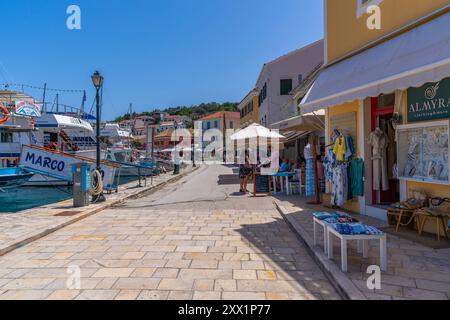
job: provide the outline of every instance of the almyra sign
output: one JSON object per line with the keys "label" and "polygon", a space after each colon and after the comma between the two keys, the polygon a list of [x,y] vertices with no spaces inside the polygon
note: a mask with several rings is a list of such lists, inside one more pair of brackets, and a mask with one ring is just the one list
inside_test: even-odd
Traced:
{"label": "almyra sign", "polygon": [[412,88],[408,89],[408,122],[412,122],[450,118],[450,78],[447,78],[437,83],[428,83],[419,88]]}

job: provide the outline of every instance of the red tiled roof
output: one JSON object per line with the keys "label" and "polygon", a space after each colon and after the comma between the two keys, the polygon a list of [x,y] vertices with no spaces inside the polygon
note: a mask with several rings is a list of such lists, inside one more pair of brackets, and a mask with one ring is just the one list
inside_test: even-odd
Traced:
{"label": "red tiled roof", "polygon": [[[224,113],[223,111],[219,111],[221,112],[217,112],[204,117],[198,120],[203,121],[204,121],[216,119],[223,119]],[[226,119],[233,119],[240,120],[240,113],[238,112],[225,112],[225,115]]]}
{"label": "red tiled roof", "polygon": [[[175,129],[169,129],[160,133],[155,136],[155,140],[157,138],[167,137],[171,137]],[[194,133],[193,129],[179,129],[182,130],[188,130],[192,136]]]}

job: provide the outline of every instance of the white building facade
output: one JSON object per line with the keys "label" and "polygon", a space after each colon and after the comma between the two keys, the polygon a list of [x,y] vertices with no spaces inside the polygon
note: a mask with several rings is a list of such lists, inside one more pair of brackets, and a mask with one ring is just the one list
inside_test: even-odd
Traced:
{"label": "white building facade", "polygon": [[297,103],[292,98],[292,90],[301,84],[306,77],[319,65],[323,63],[324,55],[324,41],[320,40],[307,46],[287,54],[264,65],[258,78],[256,85],[257,90],[259,90],[259,123],[264,126],[270,127],[270,125],[296,115],[297,113]]}

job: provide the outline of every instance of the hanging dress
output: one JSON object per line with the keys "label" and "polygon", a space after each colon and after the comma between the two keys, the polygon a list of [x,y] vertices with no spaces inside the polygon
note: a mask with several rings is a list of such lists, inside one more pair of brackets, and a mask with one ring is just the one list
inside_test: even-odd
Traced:
{"label": "hanging dress", "polygon": [[311,197],[315,195],[315,189],[314,168],[314,152],[313,152],[311,144],[308,144],[304,149],[304,156],[306,160],[306,195],[307,197]]}
{"label": "hanging dress", "polygon": [[388,191],[390,188],[388,176],[387,161],[387,157],[386,150],[389,144],[389,139],[387,135],[380,129],[378,128],[368,136],[368,143],[372,148],[373,174],[373,190],[378,191]]}

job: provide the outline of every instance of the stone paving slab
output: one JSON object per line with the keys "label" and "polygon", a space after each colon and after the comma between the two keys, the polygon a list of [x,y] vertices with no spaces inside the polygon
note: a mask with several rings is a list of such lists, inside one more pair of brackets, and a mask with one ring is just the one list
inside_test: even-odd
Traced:
{"label": "stone paving slab", "polygon": [[[93,204],[85,208],[73,208],[72,204],[72,200],[69,200],[24,211],[18,213],[4,214],[0,214],[0,256],[1,256],[19,247],[36,240],[66,226],[74,223],[101,211],[111,206],[122,202],[128,199],[161,187],[165,184],[177,180],[190,173],[193,169],[189,168],[179,176],[174,177],[173,175],[169,174],[154,177],[153,186],[137,188],[137,182],[132,182],[119,188],[119,193],[106,194],[107,201],[100,204]],[[55,216],[63,212],[77,212],[72,216]]]}
{"label": "stone paving slab", "polygon": [[[366,283],[369,276],[366,272],[368,267],[379,263],[379,247],[377,242],[370,242],[370,259],[364,259],[357,253],[355,244],[349,244],[349,272],[344,274],[340,270],[340,244],[335,241],[335,255],[332,261],[328,260],[323,253],[323,245],[313,246],[313,213],[318,211],[323,212],[332,212],[334,211],[320,206],[307,205],[304,199],[297,197],[278,197],[275,201],[286,218],[315,253],[322,265],[336,280],[342,284],[342,288],[350,290],[350,297],[353,293],[358,297],[358,290],[364,299],[387,300],[407,299],[412,300],[450,300],[450,249],[435,250],[409,240],[403,239],[394,235],[388,234],[388,271],[382,274],[382,290],[369,290]],[[361,222],[378,227],[385,227],[387,223],[370,217],[355,215]],[[319,232],[319,244],[323,244],[323,232]]]}
{"label": "stone paving slab", "polygon": [[[200,181],[204,183],[203,175],[199,173],[189,180],[185,180],[173,185],[167,185],[156,193],[112,207],[50,234],[0,257],[0,299],[98,300],[207,299],[241,300],[250,299],[299,299],[312,300],[341,298],[334,288],[312,259],[308,252],[274,207],[271,198],[257,199],[245,197],[217,197],[197,199],[195,193],[193,202],[186,199],[186,192]],[[81,277],[80,288],[68,291],[67,282],[70,278],[67,267],[79,267]],[[211,176],[211,188],[216,187],[217,176]],[[185,241],[201,241],[186,245]]]}

